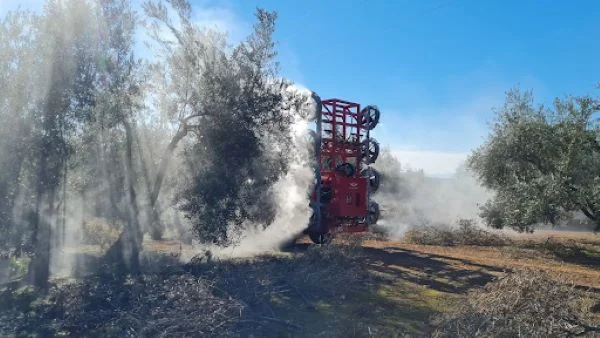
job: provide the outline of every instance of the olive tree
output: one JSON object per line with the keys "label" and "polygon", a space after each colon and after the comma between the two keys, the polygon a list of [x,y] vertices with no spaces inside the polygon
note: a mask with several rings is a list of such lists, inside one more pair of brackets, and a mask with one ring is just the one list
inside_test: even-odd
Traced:
{"label": "olive tree", "polygon": [[489,226],[496,228],[508,227],[521,231],[532,231],[536,224],[556,224],[567,219],[575,212],[581,212],[600,229],[600,155],[599,130],[593,115],[600,110],[600,102],[591,96],[571,97],[554,100],[553,108],[535,104],[531,93],[515,89],[507,92],[505,104],[497,112],[491,133],[484,144],[474,151],[468,160],[468,165],[478,176],[484,186],[495,191],[495,196],[482,207],[482,216]]}
{"label": "olive tree", "polygon": [[[152,200],[156,200],[167,174],[178,177],[180,189],[174,201],[191,221],[200,239],[212,242],[227,242],[227,229],[232,225],[241,226],[244,221],[267,224],[273,219],[275,210],[269,187],[286,171],[291,146],[289,130],[295,109],[305,98],[289,90],[290,83],[278,76],[275,44],[273,37],[277,13],[258,9],[256,15],[257,21],[251,34],[237,45],[230,46],[224,34],[200,27],[192,20],[192,9],[188,1],[170,0],[165,2],[148,0],[144,5],[150,32],[158,58],[152,66],[155,78],[153,92],[157,109],[173,126],[173,135],[161,158],[152,194]],[[167,170],[172,158],[177,152],[184,164],[175,175]]]}

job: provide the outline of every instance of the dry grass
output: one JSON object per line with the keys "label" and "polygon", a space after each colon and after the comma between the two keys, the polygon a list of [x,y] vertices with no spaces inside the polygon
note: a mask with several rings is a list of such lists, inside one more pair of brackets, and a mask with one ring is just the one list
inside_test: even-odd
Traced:
{"label": "dry grass", "polygon": [[[153,261],[161,268],[152,267],[137,277],[113,275],[106,271],[75,282],[56,282],[48,294],[40,294],[30,289],[16,289],[6,286],[0,292],[0,336],[92,336],[115,337],[162,336],[174,337],[194,335],[207,336],[225,336],[272,335],[278,332],[302,332],[305,326],[291,320],[289,315],[299,307],[315,307],[320,300],[351,297],[360,290],[368,289],[368,275],[357,261],[361,256],[357,247],[333,246],[313,247],[290,258],[280,257],[260,257],[250,260],[212,261],[208,263],[193,262],[182,266],[171,255],[163,255]],[[343,319],[331,315],[330,319],[340,322],[328,328],[330,333],[341,332]]]}
{"label": "dry grass", "polygon": [[[419,245],[396,242],[366,241],[365,246],[379,249],[384,248],[406,250],[438,260],[444,261],[457,269],[468,270],[478,270],[483,266],[493,269],[490,273],[500,276],[504,271],[533,268],[545,271],[551,274],[569,274],[578,285],[600,289],[600,269],[581,265],[574,262],[565,262],[533,249],[527,249],[516,247],[491,247],[469,246],[441,246]],[[497,274],[494,270],[500,270]]]}
{"label": "dry grass", "polygon": [[[532,295],[517,292],[509,286],[528,287],[526,278],[517,285],[505,278],[502,288],[494,280],[520,270],[533,270],[551,277],[561,289],[560,274],[566,274],[579,290],[583,287],[600,288],[600,269],[575,258],[584,254],[594,254],[596,246],[564,239],[548,240],[542,237],[524,241],[512,237],[510,244],[498,246],[463,245],[465,237],[480,236],[476,243],[495,243],[477,231],[468,236],[471,227],[464,226],[458,239],[450,246],[416,244],[384,241],[378,234],[344,234],[337,237],[334,245],[324,246],[298,244],[293,252],[282,255],[220,261],[199,259],[185,265],[178,262],[178,256],[193,249],[176,241],[146,241],[143,258],[144,274],[135,278],[126,278],[103,273],[81,279],[74,283],[57,283],[48,296],[25,289],[0,291],[0,336],[54,336],[62,333],[72,336],[189,336],[188,332],[197,332],[205,336],[325,336],[329,337],[384,336],[423,336],[432,327],[429,320],[440,313],[454,314],[445,317],[441,327],[452,327],[450,322],[458,323],[463,304],[468,298],[473,316],[489,324],[489,314],[474,314],[490,304],[484,302],[491,293],[498,299],[505,293],[512,292],[512,300]],[[600,301],[591,299],[586,306],[589,312],[599,312]],[[512,329],[500,320],[493,323]],[[486,284],[492,289],[477,289]],[[532,279],[531,284],[539,283],[539,279]],[[600,323],[600,316],[592,320]],[[556,252],[566,253],[561,258]],[[459,311],[453,312],[458,303]]]}
{"label": "dry grass", "polygon": [[522,270],[507,275],[499,280],[488,284],[484,288],[473,290],[467,297],[468,301],[458,308],[456,312],[442,316],[440,327],[435,331],[434,337],[474,336],[481,337],[517,337],[578,336],[582,335],[593,336],[600,336],[600,328],[590,314],[589,296],[577,289],[563,277],[559,280],[537,270]]}
{"label": "dry grass", "polygon": [[516,242],[535,243],[543,242],[549,239],[555,241],[566,241],[571,240],[581,244],[600,245],[600,232],[595,233],[591,231],[573,231],[556,229],[556,230],[543,229],[541,230],[537,230],[532,233],[520,233],[508,230],[504,233]]}
{"label": "dry grass", "polygon": [[243,306],[238,300],[223,297],[215,293],[214,282],[188,274],[177,273],[168,275],[146,274],[133,278],[104,274],[91,277],[75,282],[57,282],[47,294],[39,294],[34,289],[3,290],[0,301],[5,307],[0,313],[0,335],[8,337],[13,336],[94,336],[117,337],[160,336],[184,336],[191,333],[198,334],[213,334],[219,330],[226,330],[237,317]]}
{"label": "dry grass", "polygon": [[501,246],[510,244],[511,240],[503,234],[489,231],[475,225],[473,220],[459,220],[457,226],[427,225],[413,228],[405,234],[405,240],[410,243],[425,245],[451,246],[460,245],[495,246]]}

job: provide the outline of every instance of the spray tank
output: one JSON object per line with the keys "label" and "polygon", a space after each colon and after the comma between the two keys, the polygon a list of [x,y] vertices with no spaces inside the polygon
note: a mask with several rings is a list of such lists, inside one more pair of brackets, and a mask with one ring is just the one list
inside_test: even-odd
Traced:
{"label": "spray tank", "polygon": [[317,244],[330,242],[335,232],[367,232],[370,225],[376,224],[380,216],[379,204],[371,199],[371,194],[377,191],[380,183],[380,174],[370,165],[376,162],[379,152],[379,145],[376,140],[370,137],[370,132],[379,124],[380,112],[376,106],[371,105],[361,108],[360,104],[337,99],[322,100],[313,92],[313,98],[317,104],[315,120],[317,130],[310,132],[314,146],[315,187],[311,195],[310,202],[312,213],[308,227],[304,232]]}

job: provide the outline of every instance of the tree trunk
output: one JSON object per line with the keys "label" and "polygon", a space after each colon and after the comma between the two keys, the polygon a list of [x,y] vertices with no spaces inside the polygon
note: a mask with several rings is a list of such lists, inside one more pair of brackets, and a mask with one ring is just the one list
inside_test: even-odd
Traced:
{"label": "tree trunk", "polygon": [[36,177],[36,202],[33,217],[33,234],[32,245],[34,249],[34,254],[30,262],[28,269],[28,278],[30,283],[39,288],[44,290],[48,288],[48,284],[50,273],[50,259],[51,225],[41,216],[44,193],[47,189],[44,187],[45,179],[45,174],[47,170],[47,158],[42,154]]}
{"label": "tree trunk", "polygon": [[596,226],[595,231],[600,231],[600,218],[593,210],[585,208],[586,207],[581,207],[580,209],[586,217],[592,221]]}
{"label": "tree trunk", "polygon": [[[16,162],[16,168],[14,171],[14,176],[10,177],[10,182],[15,182],[11,188],[13,192],[10,196],[6,201],[6,205],[3,206],[3,210],[9,215],[14,212],[14,207],[17,203],[16,199],[20,196],[23,185],[18,183],[20,179],[22,174],[23,164],[25,160],[25,151],[20,150],[18,159]],[[3,238],[0,242],[6,244],[8,243],[15,244],[14,239],[15,241],[14,235],[7,232],[11,236],[8,238]],[[9,216],[6,218],[11,221],[6,223],[10,226],[15,226],[14,221],[14,216]],[[22,249],[22,243],[21,246]]]}
{"label": "tree trunk", "polygon": [[126,161],[127,183],[127,192],[129,203],[129,209],[127,215],[127,225],[117,240],[109,249],[105,255],[104,259],[106,263],[115,264],[120,268],[135,274],[139,273],[139,255],[142,248],[143,234],[139,222],[139,209],[137,205],[137,200],[134,181],[135,175],[133,164],[133,131],[130,123],[125,117],[123,123],[126,134]]}
{"label": "tree trunk", "polygon": [[67,239],[66,233],[67,213],[67,183],[68,171],[68,167],[69,166],[65,165],[63,174],[63,178],[62,205],[62,209],[61,230],[60,243],[65,244]]}
{"label": "tree trunk", "polygon": [[161,240],[163,236],[164,230],[163,226],[159,222],[159,215],[155,207],[152,203],[152,184],[150,179],[150,175],[147,164],[144,158],[144,154],[140,143],[140,139],[136,133],[136,140],[142,173],[143,178],[145,183],[148,201],[149,204],[148,217],[151,238],[154,240]]}
{"label": "tree trunk", "polygon": [[157,208],[157,202],[164,179],[171,160],[178,144],[187,134],[187,123],[185,120],[180,127],[180,128],[165,150],[161,159],[154,183],[153,189],[150,192],[149,200],[150,204],[150,210],[151,216],[149,221],[150,223],[151,235],[153,239],[160,239],[164,230],[158,223],[159,221],[159,214]]}
{"label": "tree trunk", "polygon": [[151,206],[154,207],[158,198],[162,184],[164,180],[171,159],[178,144],[187,134],[187,126],[184,124],[173,138],[166,149],[160,162],[158,171],[156,177],[154,187],[150,198]]}
{"label": "tree trunk", "polygon": [[35,251],[28,268],[28,278],[30,283],[39,288],[44,290],[48,288],[48,284],[50,273],[50,241],[51,231],[50,226],[41,216],[42,194],[39,188],[38,189],[33,227],[34,229],[33,246]]}

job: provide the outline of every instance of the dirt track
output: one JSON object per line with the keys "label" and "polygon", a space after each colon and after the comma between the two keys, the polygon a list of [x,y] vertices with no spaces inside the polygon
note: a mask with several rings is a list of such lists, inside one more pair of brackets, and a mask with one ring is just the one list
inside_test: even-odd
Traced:
{"label": "dirt track", "polygon": [[[449,313],[466,300],[466,294],[511,270],[533,267],[548,271],[552,277],[564,273],[579,286],[596,291],[589,294],[588,308],[600,318],[600,259],[600,237],[567,235],[548,241],[548,236],[537,234],[535,238],[520,238],[512,245],[495,247],[475,246],[446,246],[418,245],[395,241],[371,240],[355,241],[361,237],[338,238],[332,246],[316,247],[306,238],[299,240],[290,252],[239,260],[181,265],[177,256],[194,249],[175,241],[148,241],[144,243],[148,261],[157,271],[148,270],[142,277],[124,283],[110,274],[82,277],[79,284],[62,288],[65,297],[53,298],[52,302],[38,302],[35,320],[19,321],[23,332],[50,329],[59,324],[58,329],[80,330],[79,309],[83,306],[106,317],[97,323],[104,329],[105,320],[125,321],[137,330],[143,330],[151,320],[155,324],[166,322],[181,325],[181,313],[190,314],[177,305],[177,312],[155,302],[173,296],[173,287],[183,292],[178,299],[187,305],[185,292],[190,292],[201,301],[209,299],[195,292],[201,283],[216,301],[236,302],[245,312],[236,311],[228,320],[238,323],[228,328],[263,336],[349,337],[354,336],[427,336],[439,314]],[[5,330],[10,330],[21,308],[31,308],[31,295],[7,293],[8,300],[17,306],[16,311],[4,313]],[[89,258],[101,255],[100,248],[75,248],[72,254]],[[568,254],[572,241],[586,249],[583,256]],[[64,319],[65,308],[75,316]],[[146,313],[150,308],[159,314]],[[116,289],[121,296],[115,297]],[[62,303],[52,303],[62,299]]]}
{"label": "dirt track", "polygon": [[453,283],[481,285],[506,271],[525,268],[535,268],[549,272],[553,275],[565,274],[578,285],[585,287],[592,287],[600,292],[600,260],[595,265],[564,261],[542,254],[537,250],[511,247],[486,247],[464,246],[449,247],[417,245],[398,242],[376,241],[366,241],[363,246],[379,266],[383,266],[403,272],[407,276],[420,275],[435,279],[446,279]]}
{"label": "dirt track", "polygon": [[[557,276],[566,274],[569,279],[584,288],[593,288],[600,293],[600,235],[588,232],[544,231],[527,234],[511,234],[516,245],[499,247],[469,246],[439,246],[411,244],[400,241],[366,240],[362,242],[365,256],[365,263],[371,266],[375,271],[391,273],[397,277],[412,281],[419,284],[432,286],[440,291],[465,291],[471,287],[484,284],[508,271],[525,268],[534,268],[543,270]],[[549,239],[559,244],[584,243],[595,250],[590,252],[598,255],[583,256],[576,254],[566,255],[563,247],[554,247],[555,252],[539,249],[542,244],[547,243]],[[183,249],[177,241],[145,242],[146,247],[154,251],[176,253]],[[303,250],[312,242],[307,238],[301,238],[295,250]]]}

